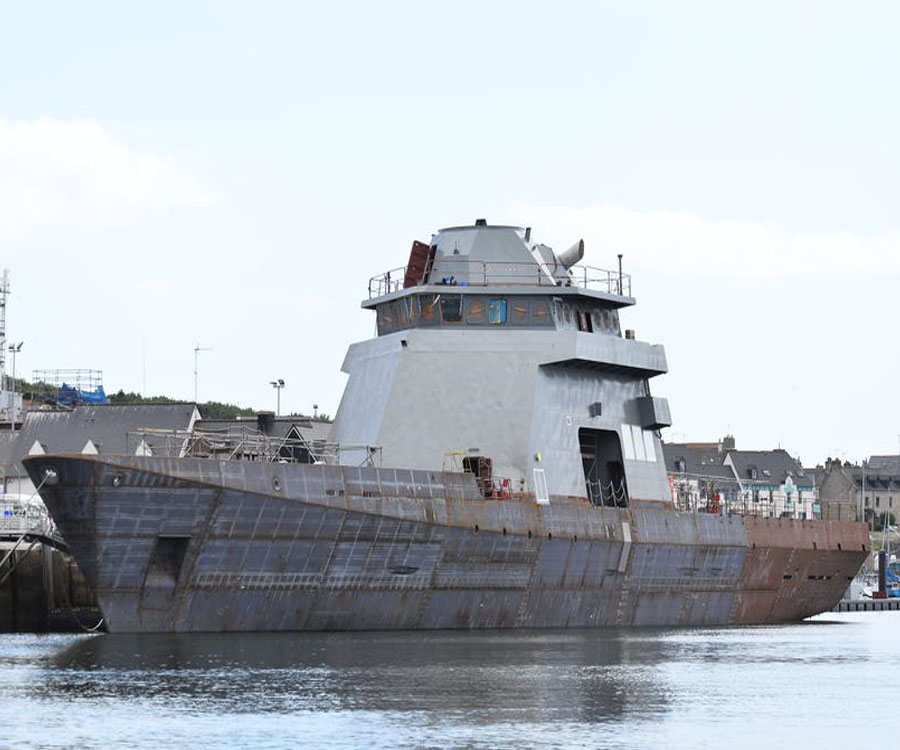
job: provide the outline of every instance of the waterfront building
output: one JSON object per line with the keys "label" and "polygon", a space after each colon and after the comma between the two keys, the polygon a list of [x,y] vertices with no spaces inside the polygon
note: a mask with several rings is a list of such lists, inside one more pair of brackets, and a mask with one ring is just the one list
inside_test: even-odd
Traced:
{"label": "waterfront building", "polygon": [[900,455],[875,455],[863,461],[861,465],[830,458],[826,460],[825,465],[821,470],[820,489],[819,493],[823,507],[824,517],[835,520],[845,520],[858,517],[862,512],[864,519],[876,528],[881,528],[886,520],[889,525],[894,524],[900,514]]}
{"label": "waterfront building", "polygon": [[664,443],[663,447],[673,499],[681,509],[703,508],[710,512],[725,513],[732,512],[769,517],[809,519],[822,517],[815,482],[798,461],[781,448],[764,451],[737,450],[734,436],[728,436],[715,443]]}

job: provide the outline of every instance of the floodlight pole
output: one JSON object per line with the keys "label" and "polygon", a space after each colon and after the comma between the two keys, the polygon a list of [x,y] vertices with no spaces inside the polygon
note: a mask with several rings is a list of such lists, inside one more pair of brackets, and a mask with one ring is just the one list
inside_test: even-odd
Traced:
{"label": "floodlight pole", "polygon": [[276,390],[277,398],[276,413],[276,417],[280,415],[280,391],[285,386],[285,381],[280,378],[269,382]]}
{"label": "floodlight pole", "polygon": [[194,383],[195,387],[194,394],[194,402],[197,403],[198,399],[198,356],[201,351],[211,351],[211,348],[203,348],[197,343],[194,349]]}
{"label": "floodlight pole", "polygon": [[16,398],[17,387],[16,378],[16,356],[20,351],[25,341],[22,341],[17,344],[9,344],[8,349],[12,355],[12,394],[10,415],[11,425],[14,427],[18,413]]}

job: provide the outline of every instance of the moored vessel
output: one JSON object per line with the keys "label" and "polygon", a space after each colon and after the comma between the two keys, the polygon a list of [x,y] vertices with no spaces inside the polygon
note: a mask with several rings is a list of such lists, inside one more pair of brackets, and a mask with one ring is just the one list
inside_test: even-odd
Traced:
{"label": "moored vessel", "polygon": [[530,230],[479,222],[441,230],[427,243],[414,242],[406,266],[371,278],[364,306],[376,314],[377,336],[351,346],[342,367],[349,377],[328,443],[279,444],[274,450],[218,445],[193,435],[178,457],[143,455],[42,455],[22,462],[95,591],[111,632],[716,625],[796,621],[834,607],[870,551],[864,523],[682,512],[672,504],[658,431],[670,423],[668,402],[650,394],[650,379],[667,370],[664,350],[622,330],[618,312],[633,304],[630,278],[620,268],[607,272],[581,265],[583,242],[560,253],[532,240]]}

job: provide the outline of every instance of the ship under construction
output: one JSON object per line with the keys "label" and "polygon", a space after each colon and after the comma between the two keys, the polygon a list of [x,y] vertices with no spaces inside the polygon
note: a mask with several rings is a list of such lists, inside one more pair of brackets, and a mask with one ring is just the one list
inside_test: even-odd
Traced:
{"label": "ship under construction", "polygon": [[414,242],[406,266],[372,278],[363,305],[376,315],[377,336],[350,346],[342,368],[349,378],[327,442],[260,451],[196,438],[186,441],[180,455],[38,455],[23,463],[95,592],[110,632],[145,632],[725,625],[799,620],[835,607],[869,552],[868,530],[863,523],[687,511],[674,507],[658,432],[671,423],[667,400],[651,395],[650,380],[668,370],[663,346],[642,342],[620,325],[620,311],[634,304],[630,278],[620,266],[606,272],[582,264],[583,241],[560,253],[532,239],[530,230],[479,222],[441,230],[428,242]]}

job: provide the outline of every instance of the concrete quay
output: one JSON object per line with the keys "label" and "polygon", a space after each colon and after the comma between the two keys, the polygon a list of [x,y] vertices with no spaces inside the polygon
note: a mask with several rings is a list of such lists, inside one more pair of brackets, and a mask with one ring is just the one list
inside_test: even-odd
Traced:
{"label": "concrete quay", "polygon": [[871,598],[841,600],[832,612],[870,612],[893,611],[900,611],[900,598],[892,598],[877,599]]}
{"label": "concrete quay", "polygon": [[53,632],[76,631],[96,628],[101,621],[101,615],[92,591],[74,560],[67,552],[42,542],[15,547],[9,542],[0,541],[0,560],[4,561],[0,569],[0,632]]}

